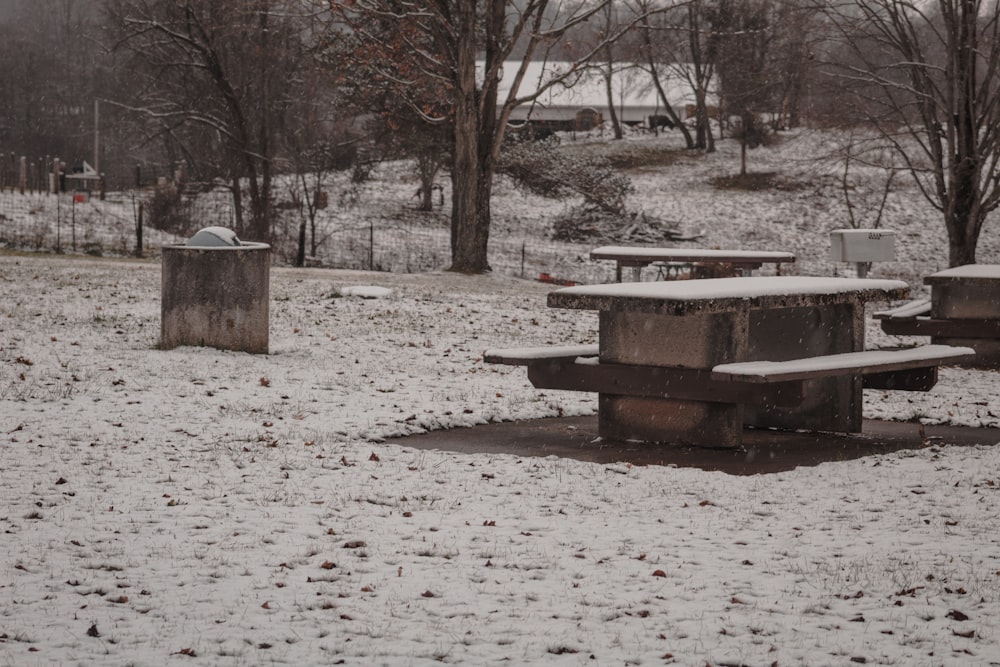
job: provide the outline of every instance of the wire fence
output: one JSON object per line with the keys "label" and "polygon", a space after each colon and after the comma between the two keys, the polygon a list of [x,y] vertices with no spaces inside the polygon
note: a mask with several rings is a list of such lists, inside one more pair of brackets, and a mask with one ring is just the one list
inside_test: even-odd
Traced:
{"label": "wire fence", "polygon": [[[0,192],[0,246],[10,249],[115,256],[157,256],[162,245],[182,242],[200,228],[217,225],[236,229],[231,197],[224,191],[182,197],[167,221],[154,219],[150,189],[108,193],[103,199],[95,193],[81,192],[53,193],[9,188]],[[451,264],[450,232],[445,214],[394,217],[363,215],[359,210],[346,209],[319,219],[314,230],[306,222],[306,265],[318,267],[408,273],[444,270]],[[614,265],[588,259],[592,244],[554,242],[538,236],[493,231],[488,249],[491,267],[495,273],[562,284],[608,282],[614,279]],[[276,210],[273,225],[272,254],[277,264],[295,264],[303,215],[298,209]]]}

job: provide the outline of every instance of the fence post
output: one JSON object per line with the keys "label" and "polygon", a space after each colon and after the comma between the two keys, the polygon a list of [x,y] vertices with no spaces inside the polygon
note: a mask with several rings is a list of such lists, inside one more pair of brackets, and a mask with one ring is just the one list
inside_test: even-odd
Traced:
{"label": "fence post", "polygon": [[51,176],[52,179],[51,190],[58,196],[60,192],[60,160],[58,156],[53,158]]}
{"label": "fence post", "polygon": [[520,277],[523,278],[525,277],[525,272],[526,250],[526,241],[522,241],[521,256],[521,266]]}
{"label": "fence post", "polygon": [[57,217],[57,231],[56,254],[62,254],[61,241],[61,202],[58,193],[56,193]]}
{"label": "fence post", "polygon": [[27,177],[27,163],[26,156],[21,156],[20,160],[19,171],[19,186],[20,194],[23,195],[25,194],[26,181]]}
{"label": "fence post", "polygon": [[[136,222],[136,257],[143,258],[143,215],[144,205],[142,201],[139,201]],[[134,200],[134,194],[133,196],[133,202]]]}
{"label": "fence post", "polygon": [[374,222],[370,220],[369,225],[369,269],[370,271],[374,270],[374,264],[373,260],[374,254]]}

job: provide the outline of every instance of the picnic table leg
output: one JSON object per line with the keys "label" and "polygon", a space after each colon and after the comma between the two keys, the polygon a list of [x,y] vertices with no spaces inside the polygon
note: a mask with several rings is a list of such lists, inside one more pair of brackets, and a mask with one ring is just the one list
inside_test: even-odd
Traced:
{"label": "picnic table leg", "polygon": [[[864,350],[864,306],[859,303],[754,311],[750,313],[748,361],[763,360],[780,361],[804,357]],[[863,378],[859,375],[808,380],[806,384],[806,401],[794,408],[746,406],[744,424],[758,427],[817,430],[844,432],[860,432],[862,428],[862,400]]]}
{"label": "picnic table leg", "polygon": [[[720,363],[744,359],[747,347],[747,311],[677,316],[629,312],[600,312],[600,358],[602,362],[709,369]],[[599,431],[603,437],[719,447],[738,447],[742,441],[743,406],[738,404],[688,400],[633,397],[602,393],[599,397]]]}

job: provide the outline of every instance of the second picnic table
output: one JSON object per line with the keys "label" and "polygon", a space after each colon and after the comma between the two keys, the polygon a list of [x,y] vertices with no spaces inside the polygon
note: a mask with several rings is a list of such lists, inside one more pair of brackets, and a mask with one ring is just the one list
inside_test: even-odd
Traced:
{"label": "second picnic table", "polygon": [[795,257],[792,253],[777,251],[755,251],[708,249],[692,249],[616,246],[605,246],[593,249],[590,254],[591,259],[602,260],[612,260],[616,262],[616,282],[622,282],[622,269],[627,266],[633,269],[632,279],[638,282],[641,276],[641,269],[652,264],[680,264],[724,266],[732,270],[732,275],[747,275],[756,270],[766,263],[775,264],[780,275],[781,263],[794,263]]}
{"label": "second picnic table", "polygon": [[974,366],[986,368],[1000,368],[1000,264],[973,264],[954,267],[925,276],[923,282],[931,288],[931,299],[920,299],[888,311],[875,314],[886,333],[897,335],[927,335],[935,343],[967,346],[976,350]]}

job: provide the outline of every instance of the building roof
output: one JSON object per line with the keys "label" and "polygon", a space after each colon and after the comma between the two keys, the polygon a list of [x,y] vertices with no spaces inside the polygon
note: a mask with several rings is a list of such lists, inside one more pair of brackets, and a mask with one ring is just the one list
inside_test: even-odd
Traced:
{"label": "building roof", "polygon": [[[513,112],[511,120],[547,120],[571,116],[580,110],[590,108],[608,115],[608,99],[605,81],[597,62],[590,67],[573,74],[562,83],[558,83],[542,93],[533,103],[526,103]],[[624,121],[640,121],[651,115],[664,114],[664,104],[658,95],[647,67],[634,63],[623,62],[615,64],[612,76],[612,95],[619,118]],[[573,62],[530,62],[517,97],[525,97],[542,87],[547,82],[572,70]],[[694,96],[678,65],[664,65],[659,72],[660,79],[670,104],[675,110],[694,101]],[[520,61],[510,61],[503,69],[500,90],[500,102],[506,99],[520,65]]]}

